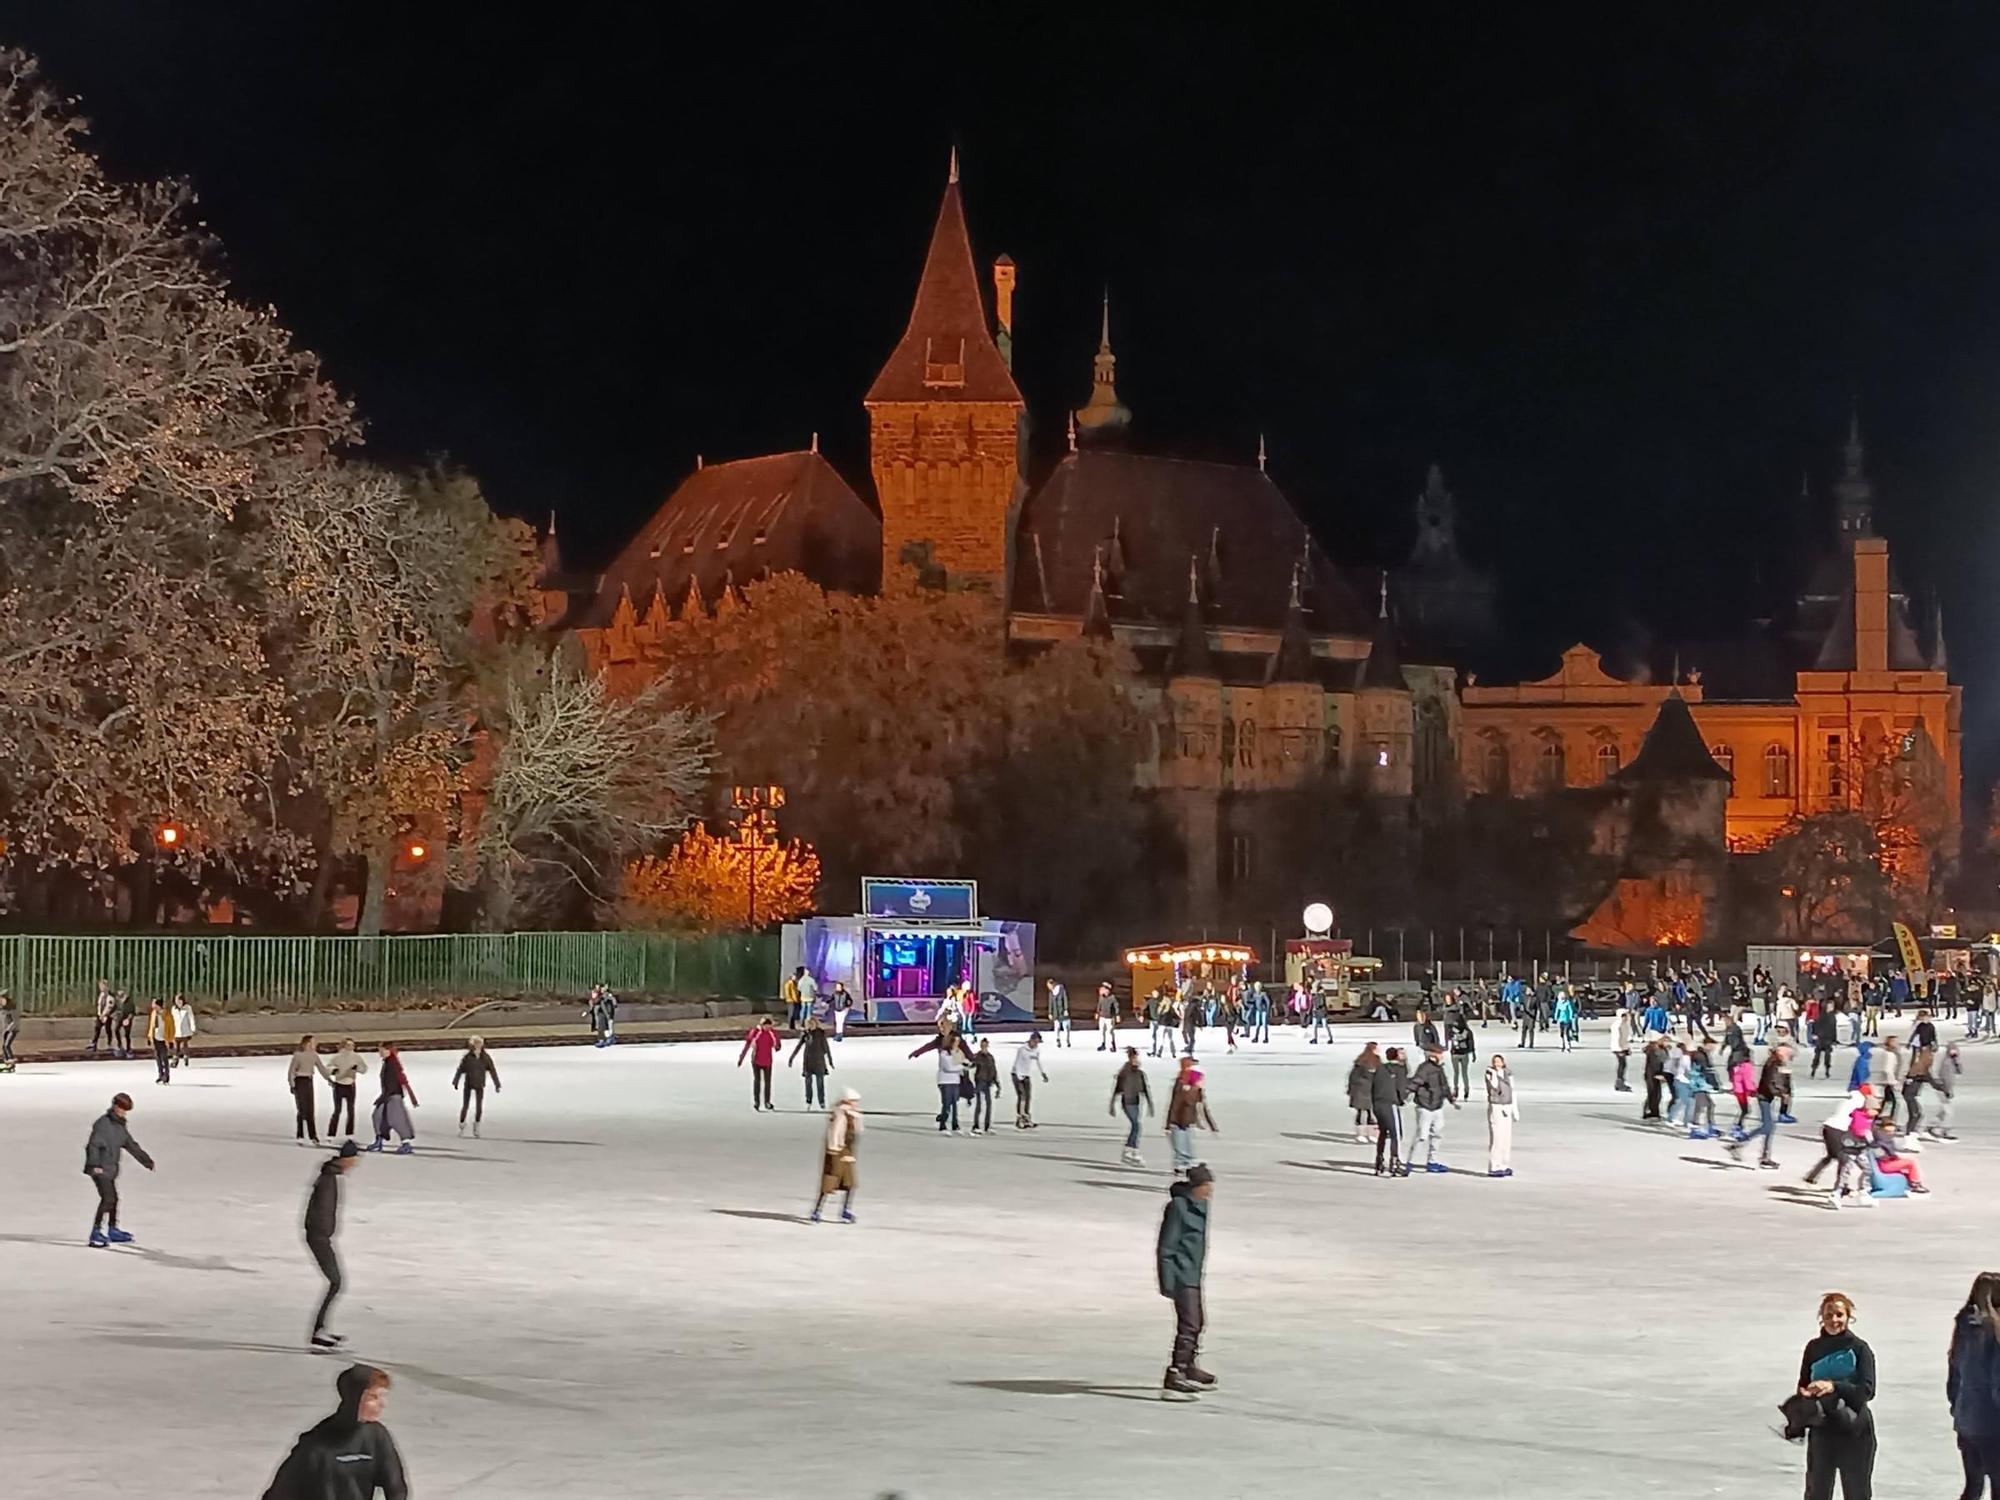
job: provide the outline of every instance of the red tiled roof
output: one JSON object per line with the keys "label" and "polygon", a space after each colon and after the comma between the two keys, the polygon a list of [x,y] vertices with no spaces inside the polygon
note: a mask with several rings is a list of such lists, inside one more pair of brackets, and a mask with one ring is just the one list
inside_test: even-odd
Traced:
{"label": "red tiled roof", "polygon": [[1022,398],[989,331],[956,179],[946,187],[907,330],[866,394],[865,404],[959,401],[1023,405]]}

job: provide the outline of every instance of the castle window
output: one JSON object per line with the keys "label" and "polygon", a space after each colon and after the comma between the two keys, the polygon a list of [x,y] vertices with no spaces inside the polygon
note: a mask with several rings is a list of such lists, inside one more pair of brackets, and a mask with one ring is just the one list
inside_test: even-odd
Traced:
{"label": "castle window", "polygon": [[927,338],[923,382],[926,386],[941,387],[962,387],[965,382],[965,340],[961,337],[957,342],[955,358],[950,356],[949,347],[939,350],[936,338]]}
{"label": "castle window", "polygon": [[1763,795],[1767,797],[1788,797],[1793,792],[1789,751],[1783,746],[1775,743],[1767,746],[1763,756]]}
{"label": "castle window", "polygon": [[1608,741],[1598,743],[1595,752],[1596,771],[1600,782],[1608,782],[1620,769],[1620,754],[1617,744]]}
{"label": "castle window", "polygon": [[1842,737],[1838,734],[1827,734],[1824,743],[1824,760],[1827,796],[1829,801],[1836,804],[1843,802],[1846,794],[1844,761]]}
{"label": "castle window", "polygon": [[1539,753],[1539,776],[1543,787],[1551,789],[1560,788],[1566,784],[1566,768],[1564,748],[1560,737],[1552,730],[1543,730],[1541,734],[1541,747]]}
{"label": "castle window", "polygon": [[1338,724],[1327,726],[1324,743],[1325,757],[1324,764],[1328,769],[1336,768],[1340,760],[1342,741],[1340,728]]}
{"label": "castle window", "polygon": [[1238,740],[1239,764],[1246,769],[1255,765],[1256,729],[1254,721],[1245,721],[1241,727]]}
{"label": "castle window", "polygon": [[1251,837],[1246,834],[1232,834],[1229,843],[1229,875],[1232,884],[1239,884],[1249,880],[1253,872],[1253,845]]}
{"label": "castle window", "polygon": [[1389,742],[1385,740],[1376,740],[1373,747],[1374,764],[1379,768],[1388,768],[1391,759]]}
{"label": "castle window", "polygon": [[1494,735],[1487,740],[1482,771],[1484,789],[1488,794],[1505,795],[1511,790],[1511,771],[1507,746],[1504,738]]}
{"label": "castle window", "polygon": [[1726,744],[1718,744],[1710,747],[1711,756],[1731,778],[1733,790],[1734,774],[1734,763],[1733,748]]}

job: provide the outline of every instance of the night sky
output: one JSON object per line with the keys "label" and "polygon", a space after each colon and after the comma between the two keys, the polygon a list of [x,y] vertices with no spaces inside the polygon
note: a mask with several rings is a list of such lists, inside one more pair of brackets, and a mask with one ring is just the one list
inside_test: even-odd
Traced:
{"label": "night sky", "polygon": [[57,2],[0,5],[0,39],[28,47],[81,103],[114,171],[191,177],[243,293],[272,303],[358,400],[379,456],[448,455],[477,474],[500,509],[537,518],[554,506],[577,561],[602,563],[693,462],[802,446],[815,428],[832,459],[865,488],[863,389],[901,331],[954,140],[978,251],[1020,262],[1017,369],[1046,439],[1087,394],[1100,288],[1110,286],[1121,389],[1149,449],[1247,459],[1268,431],[1273,472],[1343,562],[1399,559],[1426,464],[1440,461],[1460,501],[1468,550],[1500,571],[1523,654],[1545,668],[1568,639],[1727,632],[1793,567],[1813,525],[1797,501],[1803,471],[1823,505],[1852,395],[1859,399],[1883,529],[1910,585],[1939,588],[1980,765],[2000,742],[2000,611],[1988,583],[2000,455],[2000,19],[1994,6],[1666,6],[1575,9],[1405,6],[1300,22],[1171,7],[828,7],[793,23],[774,10],[595,4],[548,6]]}

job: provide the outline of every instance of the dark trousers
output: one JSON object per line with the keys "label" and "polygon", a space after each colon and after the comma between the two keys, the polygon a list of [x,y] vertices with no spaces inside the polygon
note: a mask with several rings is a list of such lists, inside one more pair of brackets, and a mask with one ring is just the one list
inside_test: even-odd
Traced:
{"label": "dark trousers", "polygon": [[753,1108],[773,1108],[771,1095],[773,1068],[768,1065],[759,1065],[752,1062],[752,1090]]}
{"label": "dark trousers", "polygon": [[1175,1316],[1175,1333],[1170,1360],[1170,1367],[1184,1371],[1193,1366],[1197,1356],[1199,1339],[1206,1322],[1201,1289],[1197,1286],[1177,1289],[1171,1295]]}
{"label": "dark trousers", "polygon": [[170,1044],[164,1040],[154,1040],[153,1047],[158,1081],[162,1083],[169,1082],[171,1065],[170,1058]]}
{"label": "dark trousers", "polygon": [[1895,1087],[1885,1085],[1881,1090],[1881,1104],[1877,1114],[1880,1120],[1890,1123],[1895,1123],[1899,1090]]}
{"label": "dark trousers", "polygon": [[352,1082],[344,1084],[335,1082],[332,1086],[333,1106],[327,1128],[327,1135],[332,1136],[340,1133],[339,1123],[344,1105],[346,1117],[346,1133],[351,1135],[354,1130],[354,1113],[356,1085]]}
{"label": "dark trousers", "polygon": [[1754,1136],[1761,1140],[1760,1161],[1774,1161],[1773,1148],[1777,1126],[1777,1106],[1774,1100],[1759,1098],[1757,1102],[1759,1114],[1759,1127]]}
{"label": "dark trousers", "polygon": [[985,1130],[990,1132],[991,1124],[993,1096],[997,1090],[997,1084],[981,1084],[977,1088],[973,1102],[971,1129],[975,1131]]}
{"label": "dark trousers", "polygon": [[1017,1125],[1025,1127],[1031,1122],[1032,1082],[1029,1078],[1016,1076],[1012,1080],[1016,1103]]}
{"label": "dark trousers", "polygon": [[115,1229],[118,1225],[118,1196],[115,1178],[107,1173],[100,1173],[92,1176],[100,1199],[93,1221],[93,1232],[107,1227]]}
{"label": "dark trousers", "polygon": [[19,1029],[18,1024],[11,1021],[0,1027],[0,1061],[9,1062],[14,1061],[14,1045]]}
{"label": "dark trousers", "polygon": [[469,1108],[472,1113],[472,1118],[475,1124],[483,1122],[483,1086],[476,1086],[468,1082],[462,1085],[462,1098],[459,1124],[464,1125]]}
{"label": "dark trousers", "polygon": [[1915,1136],[1919,1132],[1923,1115],[1919,1097],[1921,1085],[1920,1080],[1911,1079],[1906,1081],[1903,1088],[1903,1101],[1907,1108],[1907,1120],[1902,1128],[1904,1135]]}
{"label": "dark trousers", "polygon": [[1394,1108],[1377,1106],[1374,1110],[1374,1116],[1378,1130],[1375,1158],[1375,1168],[1378,1173],[1384,1169],[1385,1151],[1391,1164],[1400,1165],[1400,1113]]}
{"label": "dark trousers", "polygon": [[810,1107],[816,1103],[820,1107],[826,1107],[825,1078],[824,1073],[806,1072],[804,1076],[805,1103]]}
{"label": "dark trousers", "polygon": [[1815,1042],[1808,1078],[1817,1076],[1823,1067],[1828,1077],[1832,1077],[1834,1048],[1832,1042]]}
{"label": "dark trousers", "polygon": [[1662,1117],[1660,1107],[1661,1101],[1662,1075],[1649,1075],[1645,1077],[1646,1099],[1641,1119],[1648,1120],[1658,1120]]}
{"label": "dark trousers", "polygon": [[1961,1434],[1956,1438],[1965,1476],[1961,1500],[1983,1500],[1987,1493],[1988,1481],[1992,1486],[1992,1495],[2000,1500],[2000,1438],[1986,1437],[1972,1437]]}
{"label": "dark trousers", "polygon": [[105,1043],[115,1045],[115,1023],[111,1017],[96,1017],[89,1049],[94,1052],[98,1050],[100,1039]]}
{"label": "dark trousers", "polygon": [[959,1127],[958,1109],[959,1103],[959,1090],[957,1081],[947,1083],[940,1083],[938,1087],[941,1103],[940,1112],[937,1118],[938,1125],[941,1131],[948,1125],[951,1130],[956,1131]]}
{"label": "dark trousers", "polygon": [[[1822,1126],[1823,1157],[1806,1173],[1805,1180],[1809,1183],[1815,1182],[1823,1170],[1831,1164],[1836,1170],[1835,1187],[1839,1188],[1845,1181],[1848,1163],[1858,1155],[1845,1131],[1832,1126]],[[1865,1168],[1861,1175],[1862,1188],[1866,1188],[1867,1178]]]}
{"label": "dark trousers", "polygon": [[1871,1422],[1863,1431],[1850,1434],[1838,1433],[1823,1425],[1809,1430],[1804,1500],[1833,1500],[1837,1475],[1842,1500],[1872,1500],[1872,1472],[1876,1449],[1876,1436]]}
{"label": "dark trousers", "polygon": [[317,1336],[325,1329],[330,1309],[343,1287],[344,1281],[340,1265],[330,1238],[309,1236],[306,1242],[309,1250],[327,1282],[327,1289],[317,1309],[312,1327],[312,1333]]}
{"label": "dark trousers", "polygon": [[116,1026],[117,1037],[116,1042],[117,1050],[125,1055],[131,1052],[132,1033],[134,1022],[133,1018],[120,1016],[117,1021]]}
{"label": "dark trousers", "polygon": [[314,1096],[312,1079],[308,1077],[292,1079],[292,1086],[295,1103],[295,1139],[310,1139],[316,1144],[319,1139],[314,1112]]}
{"label": "dark trousers", "polygon": [[1472,1059],[1467,1055],[1453,1054],[1451,1060],[1454,1092],[1458,1098],[1464,1099],[1470,1096],[1470,1067]]}

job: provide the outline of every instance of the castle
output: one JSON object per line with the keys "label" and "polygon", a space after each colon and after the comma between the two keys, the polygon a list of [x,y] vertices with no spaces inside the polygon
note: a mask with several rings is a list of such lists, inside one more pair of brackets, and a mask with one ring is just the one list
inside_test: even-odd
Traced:
{"label": "castle", "polygon": [[1418,540],[1408,564],[1388,576],[1341,569],[1323,550],[1264,462],[1196,462],[1136,452],[1127,439],[1131,414],[1118,397],[1107,300],[1088,399],[1066,417],[1066,449],[1043,474],[1030,462],[1026,405],[1013,377],[1015,264],[999,256],[984,287],[968,237],[954,157],[907,325],[866,394],[873,508],[816,449],[696,466],[599,579],[563,575],[551,534],[544,559],[547,613],[576,635],[593,667],[642,676],[673,622],[777,571],[796,570],[831,590],[871,592],[890,569],[908,568],[933,586],[990,588],[1006,598],[1008,648],[1019,655],[1080,634],[1115,639],[1131,651],[1153,736],[1135,778],[1170,814],[1186,855],[1188,914],[1202,920],[1276,855],[1284,827],[1259,808],[1261,794],[1302,789],[1330,771],[1386,799],[1431,792],[1507,795],[1607,783],[1632,761],[1670,694],[1686,701],[1728,789],[1726,826],[1734,847],[1753,847],[1796,813],[1852,804],[1859,789],[1840,769],[1865,735],[1927,740],[1958,812],[1959,690],[1948,682],[1936,621],[1924,646],[1877,535],[1856,433],[1841,486],[1841,537],[1784,637],[1692,648],[1671,674],[1614,677],[1586,647],[1572,648],[1554,677],[1505,687],[1461,680],[1459,665],[1493,631],[1494,585],[1458,554],[1454,500],[1435,468],[1417,502]]}

